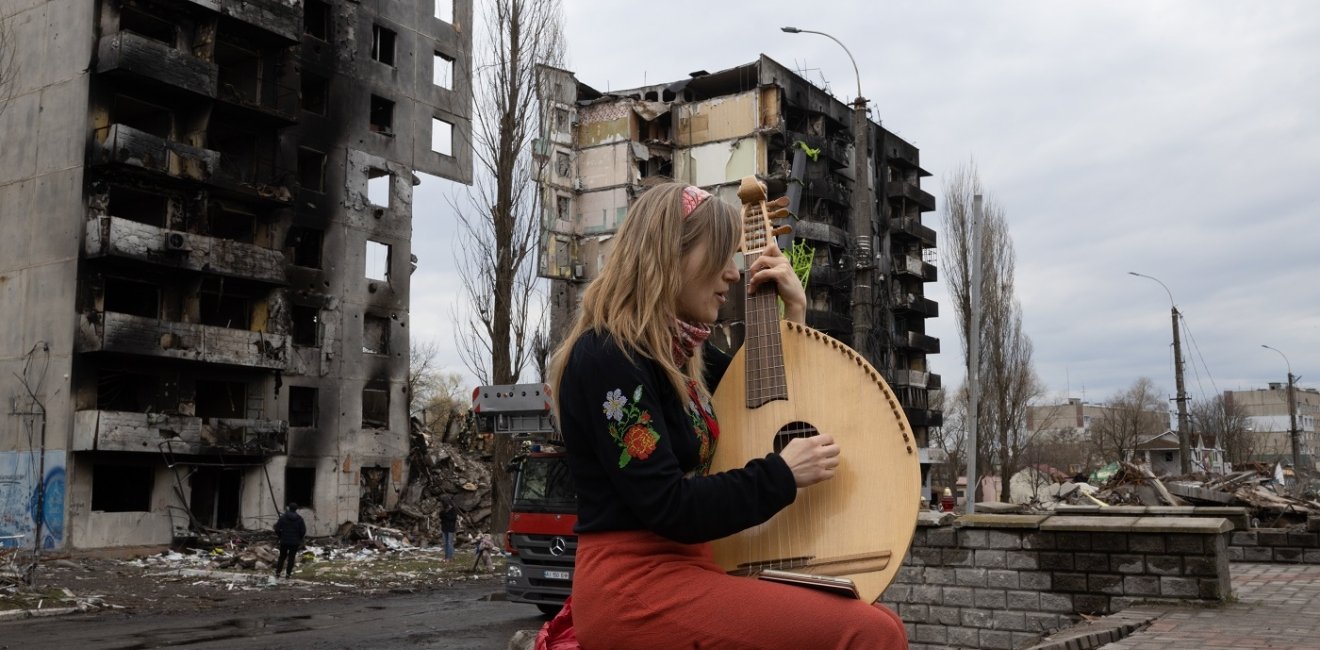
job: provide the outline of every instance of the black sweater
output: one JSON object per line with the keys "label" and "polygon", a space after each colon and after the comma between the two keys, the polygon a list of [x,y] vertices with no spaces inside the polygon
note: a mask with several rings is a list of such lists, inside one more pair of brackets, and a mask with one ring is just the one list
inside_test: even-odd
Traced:
{"label": "black sweater", "polygon": [[[565,368],[559,395],[561,426],[579,496],[577,533],[647,529],[677,542],[696,543],[721,538],[766,521],[796,498],[795,480],[785,462],[776,454],[750,461],[743,468],[705,476],[716,439],[697,407],[685,407],[658,363],[636,355],[630,360],[608,334],[587,333],[575,345]],[[713,386],[722,375],[729,359],[707,345],[707,372]]]}

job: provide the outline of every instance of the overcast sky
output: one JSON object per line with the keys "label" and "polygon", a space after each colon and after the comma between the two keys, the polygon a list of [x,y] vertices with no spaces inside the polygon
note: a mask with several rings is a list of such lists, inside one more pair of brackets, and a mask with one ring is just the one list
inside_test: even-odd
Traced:
{"label": "overcast sky", "polygon": [[[684,79],[692,70],[718,71],[753,61],[763,53],[850,101],[857,79],[843,49],[822,35],[781,33],[783,24],[827,32],[851,49],[875,120],[920,148],[922,166],[933,174],[922,183],[941,206],[923,219],[943,236],[942,186],[955,169],[974,160],[988,193],[1005,210],[1017,256],[1016,285],[1039,376],[1051,393],[1101,402],[1146,375],[1167,394],[1174,393],[1169,296],[1156,282],[1127,275],[1127,270],[1155,276],[1167,286],[1186,320],[1187,391],[1194,400],[1286,379],[1285,360],[1261,344],[1281,349],[1304,388],[1320,386],[1320,41],[1320,2],[1305,0],[1254,2],[1207,0],[1072,2],[1037,0],[968,2],[949,0],[726,3],[688,0],[653,3],[565,0],[569,69],[599,91]],[[414,249],[422,265],[413,277],[412,335],[440,343],[445,366],[465,373],[454,349],[451,314],[458,296],[452,265],[451,210],[441,199],[447,183],[430,178],[420,187],[414,212]],[[927,295],[941,303],[941,316],[927,323],[943,348],[929,363],[951,389],[962,382],[961,347],[943,285],[931,283]]]}

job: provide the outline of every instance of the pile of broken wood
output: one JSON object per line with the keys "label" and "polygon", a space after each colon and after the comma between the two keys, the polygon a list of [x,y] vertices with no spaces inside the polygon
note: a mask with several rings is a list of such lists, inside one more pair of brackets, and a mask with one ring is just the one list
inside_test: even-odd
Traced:
{"label": "pile of broken wood", "polygon": [[[459,531],[471,534],[489,530],[492,498],[492,479],[490,465],[479,453],[469,452],[460,446],[441,441],[424,430],[415,430],[412,439],[409,480],[394,510],[377,509],[359,514],[362,521],[387,530],[386,536],[398,538],[413,546],[426,546],[438,543],[441,537],[439,516],[447,499],[459,510]],[[373,542],[370,529],[360,529],[355,532],[341,530],[341,536],[360,541]]]}
{"label": "pile of broken wood", "polygon": [[1275,526],[1304,522],[1310,515],[1320,515],[1320,504],[1314,492],[1296,484],[1286,487],[1279,485],[1274,475],[1264,468],[1248,469],[1221,476],[1195,475],[1161,478],[1154,476],[1148,467],[1124,462],[1117,473],[1092,493],[1078,491],[1069,495],[1068,502],[1079,505],[1130,505],[1163,506],[1209,505],[1247,507],[1262,526]]}

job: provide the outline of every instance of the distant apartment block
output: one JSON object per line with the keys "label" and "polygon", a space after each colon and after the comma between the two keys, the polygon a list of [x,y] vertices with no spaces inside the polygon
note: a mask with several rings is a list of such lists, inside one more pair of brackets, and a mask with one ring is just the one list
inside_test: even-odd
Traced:
{"label": "distant apartment block", "polygon": [[[874,328],[863,345],[852,344],[880,371],[897,394],[923,448],[927,446],[927,428],[941,424],[943,414],[928,396],[940,386],[940,376],[929,371],[928,356],[939,352],[939,340],[926,334],[926,320],[938,315],[938,304],[924,296],[924,284],[936,280],[936,231],[922,223],[922,215],[935,209],[935,198],[920,187],[923,171],[917,148],[869,120],[868,151],[854,152],[851,107],[764,55],[752,63],[716,73],[698,72],[683,80],[603,93],[578,80],[572,72],[542,67],[542,137],[536,143],[544,214],[539,274],[551,280],[551,338],[557,341],[577,308],[583,288],[598,273],[631,201],[652,184],[674,180],[701,186],[736,206],[738,181],[751,174],[766,180],[772,196],[794,195],[798,218],[794,234],[815,248],[809,283],[809,325],[845,342],[852,342],[851,297],[856,263],[864,267],[872,287]],[[865,156],[874,194],[873,242],[861,256],[849,244],[854,156]],[[716,339],[731,348],[741,344],[740,298],[727,304]]]}
{"label": "distant apartment block", "polygon": [[[1226,402],[1231,404],[1245,416],[1251,457],[1256,460],[1291,462],[1291,442],[1288,397],[1288,383],[1272,382],[1264,389],[1225,391],[1223,395]],[[1320,390],[1294,386],[1296,421],[1303,462],[1309,469],[1317,466],[1317,446],[1320,442],[1316,429],[1320,422]]]}
{"label": "distant apartment block", "polygon": [[392,506],[407,478],[409,305],[413,189],[417,171],[470,183],[471,0],[17,0],[0,3],[0,18],[14,36],[18,74],[0,120],[0,374],[0,536],[17,545],[75,548],[159,544],[214,529],[269,528],[288,501],[302,504],[312,535],[325,535],[366,509]]}

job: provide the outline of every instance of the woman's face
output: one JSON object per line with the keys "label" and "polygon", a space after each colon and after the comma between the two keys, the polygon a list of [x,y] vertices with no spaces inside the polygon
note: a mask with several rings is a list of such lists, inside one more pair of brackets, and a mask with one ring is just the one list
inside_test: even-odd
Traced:
{"label": "woman's face", "polygon": [[730,286],[739,280],[740,275],[731,256],[720,270],[713,272],[703,271],[708,257],[706,242],[701,242],[682,257],[683,284],[677,299],[676,311],[679,318],[692,322],[710,324],[717,320],[720,306],[727,301]]}

